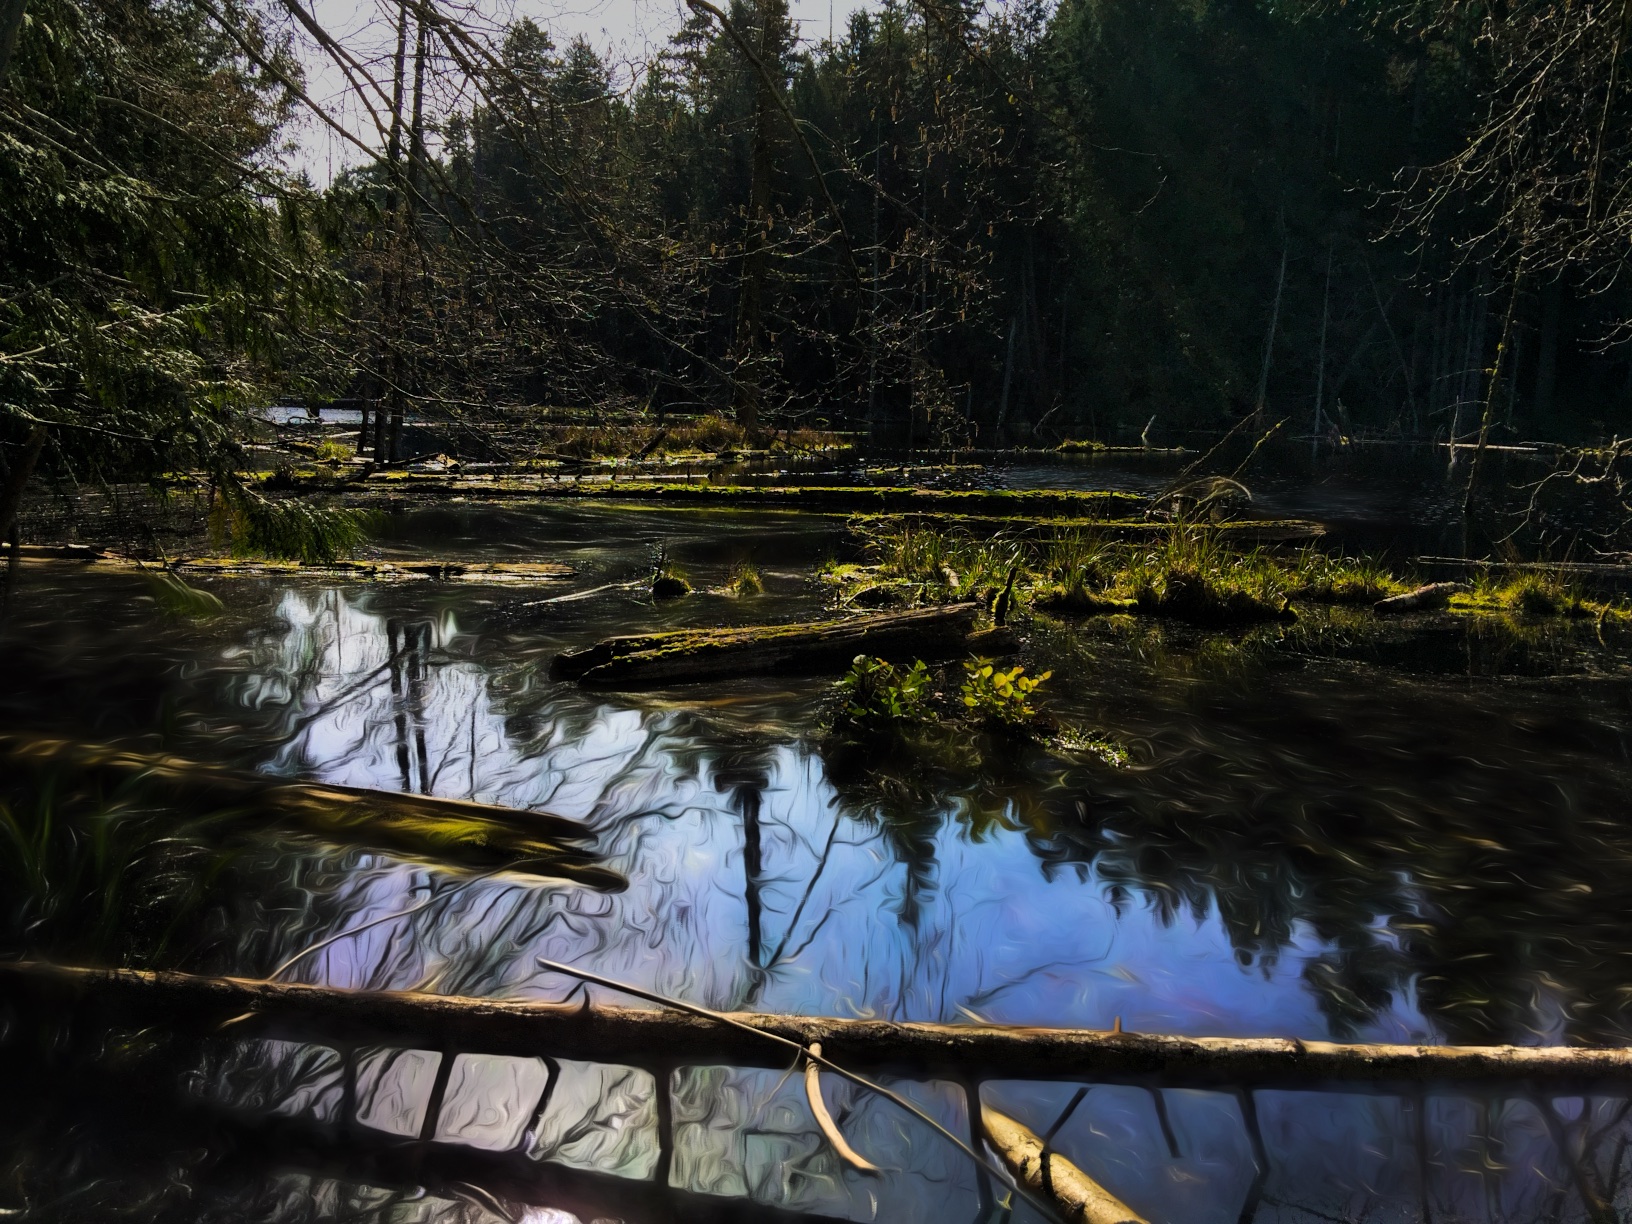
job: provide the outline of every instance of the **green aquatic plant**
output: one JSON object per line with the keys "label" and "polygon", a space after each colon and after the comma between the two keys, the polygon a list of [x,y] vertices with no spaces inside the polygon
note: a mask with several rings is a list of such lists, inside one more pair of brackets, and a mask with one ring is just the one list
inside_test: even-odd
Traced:
{"label": "green aquatic plant", "polygon": [[1034,677],[1026,676],[1023,664],[1006,669],[997,667],[993,660],[983,658],[965,662],[967,674],[960,693],[962,703],[970,713],[1007,726],[1021,726],[1034,720],[1037,713],[1029,699],[1051,676],[1053,671],[1046,671]]}
{"label": "green aquatic plant", "polygon": [[148,586],[148,596],[160,610],[170,615],[192,619],[208,619],[223,613],[224,606],[220,598],[211,592],[190,586],[170,571],[146,571],[144,575]]}
{"label": "green aquatic plant", "polygon": [[1090,756],[1113,768],[1128,768],[1132,762],[1132,756],[1127,747],[1112,738],[1098,733],[1076,730],[1064,730],[1051,737],[1048,742],[1050,746],[1062,752],[1080,756]]}
{"label": "green aquatic plant", "polygon": [[853,660],[850,670],[837,684],[844,697],[841,713],[842,721],[863,728],[922,721],[928,718],[931,698],[931,676],[923,660],[915,661],[909,668],[899,668],[883,659],[860,654]]}
{"label": "green aquatic plant", "polygon": [[725,586],[726,593],[738,597],[756,596],[764,592],[764,584],[759,571],[751,563],[744,561],[734,566]]}
{"label": "green aquatic plant", "polygon": [[692,593],[693,588],[685,572],[672,563],[665,545],[660,544],[652,549],[650,593],[654,600],[665,601],[684,597]]}

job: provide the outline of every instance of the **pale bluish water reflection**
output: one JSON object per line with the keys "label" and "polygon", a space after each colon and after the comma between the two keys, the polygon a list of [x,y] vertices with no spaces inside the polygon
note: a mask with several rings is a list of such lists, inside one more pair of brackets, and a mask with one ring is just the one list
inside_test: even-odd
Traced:
{"label": "pale bluish water reflection", "polygon": [[[260,973],[306,945],[400,912],[301,961],[289,976],[339,985],[558,1000],[579,987],[536,967],[540,955],[718,1008],[951,1022],[963,1020],[1186,1033],[1436,1041],[1444,1035],[1421,1011],[1409,976],[1358,1026],[1336,1034],[1309,975],[1344,949],[1296,918],[1272,955],[1244,958],[1217,908],[1193,909],[1102,877],[1096,865],[1051,863],[1014,812],[972,823],[964,800],[950,794],[928,833],[893,838],[888,811],[849,802],[828,778],[818,746],[796,731],[701,723],[696,712],[519,682],[464,648],[455,617],[399,624],[348,593],[286,591],[276,608],[282,626],[233,659],[239,700],[272,715],[287,734],[268,771],[554,812],[584,823],[631,887],[617,895],[512,876],[460,881],[431,867],[369,854],[309,860],[302,881],[307,912],[279,920],[244,971]],[[1255,1094],[1267,1167],[1262,1181],[1235,1094],[1173,1090],[1136,1089],[1098,1086],[1056,1136],[1057,1148],[1153,1218],[1224,1224],[1246,1209],[1265,1218],[1417,1219],[1434,1212],[1490,1221],[1572,1214],[1566,1171],[1535,1103],[1431,1095],[1423,1101],[1325,1092]],[[975,1219],[980,1183],[968,1161],[885,1103],[837,1085],[828,1094],[854,1144],[891,1171],[873,1180],[841,1167],[818,1135],[795,1077],[749,1069],[686,1068],[674,1080],[674,1186],[862,1219]],[[560,1063],[543,1113],[514,1068],[487,1070],[502,1102],[484,1132],[516,1137],[534,1158],[643,1178],[656,1160],[654,1081],[643,1070]],[[1070,1085],[988,1084],[985,1097],[1042,1130],[1071,1095]],[[413,1130],[431,1071],[401,1056],[412,1075],[375,1088]],[[898,1084],[955,1131],[968,1126],[960,1086]],[[1616,1119],[1610,1102],[1561,1104],[1564,1125],[1586,1131]],[[403,673],[392,687],[392,642],[423,660]],[[1380,949],[1398,951],[1387,914],[1369,928]]]}
{"label": "pale bluish water reflection", "polygon": [[[1012,822],[971,838],[952,798],[924,848],[934,883],[909,924],[898,916],[911,883],[877,812],[847,808],[826,778],[820,756],[804,741],[761,738],[733,748],[709,745],[686,713],[593,702],[564,690],[551,715],[536,707],[523,742],[507,733],[508,713],[481,664],[449,652],[459,630],[450,616],[431,625],[420,709],[390,688],[387,619],[336,593],[290,591],[276,609],[288,629],[244,658],[243,701],[284,706],[293,734],[267,769],[351,785],[399,789],[405,760],[411,790],[568,816],[594,830],[610,864],[630,878],[629,891],[612,896],[503,878],[476,882],[455,900],[326,948],[295,972],[341,985],[413,986],[457,976],[470,983],[469,949],[481,948],[482,992],[555,998],[568,987],[531,964],[535,955],[575,963],[623,980],[718,1007],[951,1022],[972,1016],[997,1022],[1109,1028],[1118,1015],[1126,1028],[1203,1035],[1332,1035],[1303,975],[1307,964],[1335,950],[1302,922],[1273,963],[1243,967],[1216,912],[1167,922],[1154,904],[1120,900],[1095,871],[1045,870],[1025,832]],[[316,901],[339,920],[324,935],[413,905],[423,897],[424,868],[379,859]],[[1436,1036],[1406,991],[1362,1030],[1363,1038],[1408,1041]],[[758,824],[761,869],[750,879],[744,858],[744,821]],[[759,907],[759,956],[750,949],[750,908]]]}

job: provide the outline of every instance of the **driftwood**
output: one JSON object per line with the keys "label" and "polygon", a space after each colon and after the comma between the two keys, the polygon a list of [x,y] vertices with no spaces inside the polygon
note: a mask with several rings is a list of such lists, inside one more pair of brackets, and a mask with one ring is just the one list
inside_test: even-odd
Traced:
{"label": "driftwood", "polygon": [[1466,583],[1454,582],[1438,582],[1420,586],[1411,591],[1384,599],[1373,605],[1374,612],[1379,615],[1393,615],[1424,611],[1439,610],[1447,607],[1451,596],[1471,589]]}
{"label": "driftwood", "polygon": [[1094,1181],[1073,1163],[1048,1148],[1043,1140],[1022,1124],[994,1109],[983,1105],[981,1112],[983,1129],[987,1140],[1016,1180],[1053,1202],[1064,1220],[1084,1224],[1149,1224],[1146,1220]]}
{"label": "driftwood", "polygon": [[592,832],[579,823],[553,814],[496,807],[463,800],[280,779],[198,763],[171,755],[134,752],[121,747],[35,737],[0,737],[0,753],[18,763],[141,780],[198,804],[261,816],[324,839],[435,858],[474,868],[513,867],[529,874],[571,879],[603,889],[620,890],[628,884],[621,875],[595,863]]}
{"label": "driftwood", "polygon": [[[1556,1092],[1632,1082],[1632,1048],[1385,1045],[1261,1038],[1198,1038],[1114,1031],[913,1023],[731,1012],[728,1019],[808,1048],[819,1043],[824,1057],[848,1068],[964,1080],[972,1071],[991,1079],[1157,1084],[1174,1087],[1294,1086],[1303,1089],[1368,1087],[1387,1091],[1424,1083],[1523,1086],[1526,1091]],[[89,1005],[110,1024],[160,1025],[173,1032],[209,1033],[230,1019],[253,1016],[259,1024],[233,1024],[233,1033],[268,1032],[315,1041],[383,1044],[532,1057],[545,1050],[555,1056],[621,1063],[708,1064],[786,1068],[787,1048],[699,1016],[674,1011],[457,997],[405,992],[373,992],[163,971],[105,970],[30,962],[0,963],[0,999],[32,997],[56,1006]]]}
{"label": "driftwood", "polygon": [[743,676],[805,675],[844,670],[857,654],[869,654],[895,661],[944,657],[969,649],[978,611],[976,603],[962,604],[809,623],[679,631],[615,637],[555,656],[551,677],[603,688],[638,688]]}

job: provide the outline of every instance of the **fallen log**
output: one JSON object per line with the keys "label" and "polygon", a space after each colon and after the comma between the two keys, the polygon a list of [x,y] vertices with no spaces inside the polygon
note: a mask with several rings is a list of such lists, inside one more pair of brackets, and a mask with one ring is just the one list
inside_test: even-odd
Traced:
{"label": "fallen log", "polygon": [[516,475],[468,477],[392,473],[369,480],[369,491],[500,500],[522,498],[615,500],[620,502],[728,508],[759,507],[827,514],[928,512],[983,515],[1002,518],[1055,517],[1073,519],[1117,519],[1143,511],[1147,498],[1127,491],[1051,489],[1019,490],[946,490],[909,487],[672,483],[655,480],[597,478],[567,482],[545,476]]}
{"label": "fallen log", "polygon": [[341,560],[317,563],[223,557],[182,558],[160,563],[72,545],[66,546],[27,548],[20,554],[23,562],[73,562],[97,572],[126,573],[168,573],[183,577],[324,579],[330,581],[401,582],[429,580],[494,585],[529,585],[563,580],[576,575],[572,567],[552,562],[488,562],[441,559],[385,560]]}
{"label": "fallen log", "polygon": [[870,654],[896,662],[943,657],[969,650],[979,608],[974,602],[817,622],[710,629],[695,629],[614,637],[554,657],[550,677],[602,688],[638,688],[742,676],[805,675],[844,670],[858,654]]}
{"label": "fallen log", "polygon": [[1617,578],[1632,578],[1632,562],[1614,562],[1540,561],[1533,562],[1501,561],[1487,559],[1425,555],[1413,558],[1414,564],[1439,568],[1475,569],[1502,572],[1532,572],[1555,576],[1579,576]]}
{"label": "fallen log", "polygon": [[[728,1019],[805,1047],[820,1044],[826,1058],[849,1069],[935,1077],[1091,1082],[1225,1088],[1240,1086],[1391,1090],[1422,1084],[1511,1085],[1517,1090],[1553,1092],[1632,1082],[1632,1048],[1347,1044],[1274,1038],[1202,1038],[1114,1031],[899,1022],[729,1012]],[[56,1007],[88,1006],[109,1024],[162,1025],[171,1031],[202,1034],[247,1014],[258,1022],[234,1024],[236,1034],[270,1033],[307,1041],[370,1043],[529,1057],[545,1052],[561,1057],[639,1065],[645,1062],[786,1068],[787,1048],[701,1016],[676,1011],[433,995],[414,992],[373,992],[166,971],[108,970],[35,962],[0,962],[0,998],[34,999]]]}
{"label": "fallen log", "polygon": [[286,780],[199,763],[175,756],[131,751],[119,746],[34,737],[0,737],[0,753],[18,764],[68,769],[142,781],[196,805],[230,809],[276,821],[323,839],[422,856],[468,868],[491,869],[511,867],[527,874],[570,879],[604,890],[622,890],[628,883],[621,875],[596,863],[592,832],[577,822],[550,813],[525,811],[425,795]]}
{"label": "fallen log", "polygon": [[1384,599],[1373,605],[1374,612],[1378,615],[1394,615],[1443,609],[1447,607],[1451,596],[1471,589],[1468,584],[1457,582],[1436,582],[1417,587],[1411,591]]}
{"label": "fallen log", "polygon": [[1073,1163],[1048,1148],[1043,1140],[1019,1122],[990,1107],[981,1106],[982,1126],[989,1145],[998,1153],[1007,1169],[1019,1182],[1055,1204],[1064,1220],[1084,1224],[1150,1224],[1145,1219],[1098,1184]]}
{"label": "fallen log", "polygon": [[[853,534],[876,530],[878,525],[893,526],[905,522],[923,526],[963,529],[973,534],[1001,532],[1025,538],[1047,538],[1065,532],[1082,533],[1109,540],[1142,542],[1162,539],[1172,534],[1175,525],[1168,520],[1138,518],[1083,520],[1057,517],[1017,519],[947,513],[925,514],[910,513],[894,515],[855,515],[848,526]],[[1238,519],[1205,525],[1206,532],[1216,540],[1238,547],[1309,542],[1327,533],[1324,524],[1305,519]]]}

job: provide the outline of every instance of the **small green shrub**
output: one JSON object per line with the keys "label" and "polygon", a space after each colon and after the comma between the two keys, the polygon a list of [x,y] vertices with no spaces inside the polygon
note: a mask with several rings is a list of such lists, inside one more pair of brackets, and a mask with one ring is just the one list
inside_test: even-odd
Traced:
{"label": "small green shrub", "polygon": [[882,659],[859,654],[853,661],[850,670],[837,684],[845,698],[841,713],[844,721],[863,727],[922,721],[927,717],[931,695],[929,671],[923,661],[917,661],[909,668],[901,669]]}
{"label": "small green shrub", "polygon": [[761,575],[751,563],[741,562],[734,567],[725,587],[727,593],[739,597],[755,596],[763,593],[764,587]]}
{"label": "small green shrub", "polygon": [[324,463],[338,463],[343,462],[350,458],[354,452],[350,446],[333,439],[325,439],[317,444],[315,451],[315,456],[318,461]]}
{"label": "small green shrub", "polygon": [[961,691],[962,704],[974,714],[1014,727],[1029,722],[1037,716],[1030,702],[1031,695],[1051,677],[1052,671],[1033,677],[1025,676],[1022,664],[1009,669],[999,669],[991,659],[976,659],[965,663],[967,675]]}

